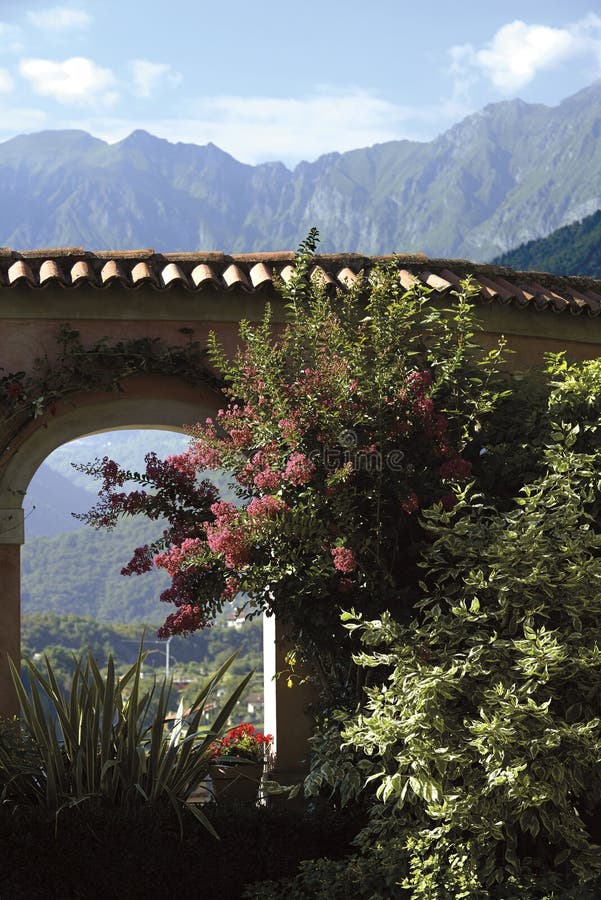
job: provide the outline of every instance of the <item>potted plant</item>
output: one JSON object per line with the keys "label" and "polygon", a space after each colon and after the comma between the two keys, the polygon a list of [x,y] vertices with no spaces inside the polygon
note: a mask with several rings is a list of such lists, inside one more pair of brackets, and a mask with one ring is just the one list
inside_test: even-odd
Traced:
{"label": "potted plant", "polygon": [[266,735],[256,729],[253,724],[243,722],[227,731],[224,736],[213,742],[210,770],[214,796],[218,800],[227,799],[256,800],[265,762],[269,757],[269,749],[273,739],[272,735]]}

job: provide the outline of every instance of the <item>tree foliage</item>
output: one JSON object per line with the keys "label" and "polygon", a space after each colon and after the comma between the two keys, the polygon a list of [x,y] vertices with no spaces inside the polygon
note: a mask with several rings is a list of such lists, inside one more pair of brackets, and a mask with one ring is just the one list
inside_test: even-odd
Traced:
{"label": "tree foliage", "polygon": [[[549,358],[546,373],[525,381],[501,376],[502,345],[487,353],[477,346],[469,280],[444,310],[422,288],[402,289],[395,265],[375,267],[347,291],[332,295],[312,265],[315,234],[300,249],[291,279],[281,287],[289,315],[287,328],[276,333],[268,312],[262,325],[241,324],[242,348],[232,361],[212,339],[209,357],[224,375],[226,404],[217,417],[191,429],[191,449],[170,462],[193,480],[206,466],[232,470],[241,504],[214,501],[182,542],[172,541],[155,560],[175,578],[194,577],[196,594],[173,596],[179,610],[167,620],[164,633],[194,630],[233,593],[245,591],[252,611],[278,615],[321,681],[325,693],[307,791],[342,804],[364,799],[370,821],[357,837],[357,853],[344,880],[338,863],[306,864],[294,883],[274,888],[276,896],[325,896],[451,898],[587,897],[600,870],[601,651],[598,646],[600,561],[601,362],[570,365],[562,355]],[[119,514],[128,511],[129,495],[116,500],[115,482],[104,487]]]}
{"label": "tree foliage", "polygon": [[[354,716],[345,716],[341,730],[346,752],[346,782],[349,789],[376,788],[370,824],[358,840],[366,854],[377,845],[396,861],[397,894],[406,889],[415,898],[496,897],[595,897],[601,865],[601,782],[598,764],[601,752],[601,652],[598,641],[601,612],[601,537],[597,517],[600,494],[601,362],[571,366],[560,356],[549,359],[548,371],[552,381],[547,407],[554,423],[551,443],[543,452],[544,472],[521,490],[509,508],[499,509],[471,485],[458,492],[458,502],[450,512],[437,505],[423,511],[423,525],[433,540],[422,556],[421,596],[410,624],[400,623],[387,612],[369,622],[353,612],[345,615],[346,627],[361,636],[362,650],[355,658],[360,666],[386,673],[386,680],[367,690],[367,707]],[[312,777],[315,785],[330,774],[322,768]]]}
{"label": "tree foliage", "polygon": [[[207,622],[225,601],[243,591],[252,613],[276,614],[314,667],[326,693],[357,692],[356,671],[346,650],[339,654],[335,645],[344,637],[339,625],[340,610],[349,605],[373,614],[384,606],[406,616],[419,594],[417,560],[424,535],[416,513],[433,502],[454,503],[451,484],[467,478],[478,459],[477,433],[484,416],[504,392],[496,374],[501,350],[479,351],[472,340],[475,327],[469,282],[453,297],[452,309],[443,310],[431,303],[429,288],[403,289],[395,265],[379,265],[349,289],[331,296],[325,280],[312,270],[317,236],[312,232],[300,249],[289,281],[280,285],[289,323],[277,334],[268,309],[261,324],[240,323],[241,349],[231,360],[212,336],[208,346],[211,363],[224,375],[226,403],[215,418],[190,429],[192,440],[188,452],[168,458],[159,472],[154,458],[144,473],[126,472],[106,458],[93,469],[103,481],[100,502],[87,520],[110,527],[119,515],[154,515],[163,507],[171,525],[160,553],[148,547],[138,549],[127,570],[159,565],[173,577],[170,597],[177,607],[160,632],[164,635],[193,631]],[[198,474],[208,468],[231,471],[240,503],[216,501],[198,485]],[[188,491],[165,499],[165,483]],[[142,490],[125,492],[122,485],[132,478]]]}

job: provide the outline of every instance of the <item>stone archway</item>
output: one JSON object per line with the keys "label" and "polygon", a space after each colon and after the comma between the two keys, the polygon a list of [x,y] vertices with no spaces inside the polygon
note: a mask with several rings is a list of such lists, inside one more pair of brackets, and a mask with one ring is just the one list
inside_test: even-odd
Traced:
{"label": "stone archway", "polygon": [[214,413],[219,406],[219,393],[211,388],[194,387],[174,378],[154,375],[133,377],[123,382],[123,391],[108,394],[104,392],[71,395],[57,406],[54,414],[32,424],[14,447],[9,448],[9,455],[0,472],[0,570],[2,574],[3,586],[0,602],[0,714],[9,715],[18,711],[7,663],[7,654],[17,661],[20,655],[20,547],[24,541],[23,502],[32,477],[46,457],[65,442],[96,432],[124,427],[182,429],[182,424],[197,422]]}
{"label": "stone archway", "polygon": [[[0,715],[12,715],[19,711],[7,663],[9,655],[15,662],[20,656],[21,589],[20,584],[20,549],[24,542],[23,505],[31,479],[43,461],[58,447],[72,440],[103,431],[125,428],[148,428],[181,431],[184,423],[195,423],[215,414],[222,398],[219,391],[209,386],[192,386],[172,376],[132,376],[122,383],[122,392],[71,395],[56,408],[55,413],[30,429],[11,452],[9,459],[0,472],[0,572],[4,581],[0,600]],[[312,698],[306,687],[288,688],[284,681],[275,679],[275,674],[285,668],[285,649],[274,619],[265,619],[264,640],[265,730],[273,734],[277,752],[277,770],[274,776],[283,783],[294,783],[302,778],[311,723],[304,710]]]}

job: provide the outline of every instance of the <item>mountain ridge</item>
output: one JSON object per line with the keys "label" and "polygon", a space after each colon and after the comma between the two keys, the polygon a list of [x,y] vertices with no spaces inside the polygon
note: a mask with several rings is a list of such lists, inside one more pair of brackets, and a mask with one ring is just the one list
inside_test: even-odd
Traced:
{"label": "mountain ridge", "polygon": [[24,249],[40,246],[84,246],[90,249],[153,246],[163,251],[220,250],[235,252],[287,250],[298,245],[312,226],[320,228],[323,252],[343,249],[368,255],[397,252],[486,260],[589,215],[601,205],[601,79],[553,107],[516,100],[486,105],[429,142],[391,141],[345,152],[325,153],[312,162],[301,161],[292,171],[276,160],[250,166],[212,144],[171,143],[140,128],[113,145],[77,129],[20,135],[0,144],[0,187],[4,202],[0,212],[0,244]]}

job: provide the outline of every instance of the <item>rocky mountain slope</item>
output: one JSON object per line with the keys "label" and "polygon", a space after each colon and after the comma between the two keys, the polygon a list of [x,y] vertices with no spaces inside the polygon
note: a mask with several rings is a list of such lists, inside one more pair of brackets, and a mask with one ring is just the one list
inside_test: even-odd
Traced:
{"label": "rocky mountain slope", "polygon": [[486,260],[527,241],[540,238],[601,208],[601,80],[552,108],[516,100],[494,104],[469,117],[429,143],[397,141],[344,153],[330,153],[311,163],[303,162],[290,172],[281,162],[246,166],[213,145],[172,144],[139,130],[113,146],[79,131],[51,131],[21,136],[0,144],[0,244],[18,249],[76,245],[91,249],[150,247],[160,251],[223,250],[229,252],[292,249],[315,224],[323,235],[321,249],[369,253],[412,252]]}

